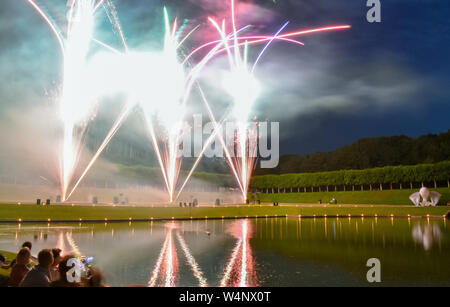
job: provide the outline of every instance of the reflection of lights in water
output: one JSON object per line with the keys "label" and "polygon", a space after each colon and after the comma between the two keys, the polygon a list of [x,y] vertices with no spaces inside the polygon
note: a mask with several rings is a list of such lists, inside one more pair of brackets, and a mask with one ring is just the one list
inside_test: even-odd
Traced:
{"label": "reflection of lights in water", "polygon": [[171,222],[173,223],[166,224],[166,228],[168,229],[165,240],[156,264],[152,273],[152,276],[148,284],[151,287],[155,286],[159,276],[161,275],[165,275],[164,286],[169,287],[175,286],[175,282],[176,276],[178,269],[178,260],[175,246],[173,240],[173,229],[177,228],[175,223]]}
{"label": "reflection of lights in water", "polygon": [[177,237],[182,249],[193,272],[194,276],[198,279],[200,287],[204,287],[208,286],[206,279],[203,277],[203,273],[200,269],[195,259],[188,248],[184,239],[177,231]]}
{"label": "reflection of lights in water", "polygon": [[68,241],[70,246],[72,250],[71,251],[77,258],[82,257],[82,255],[80,251],[73,238],[71,233],[67,232],[66,235],[67,241]]}
{"label": "reflection of lights in water", "polygon": [[231,272],[235,262],[242,243],[242,239],[239,239],[239,240],[236,245],[232,252],[230,259],[226,267],[225,272],[222,279],[220,283],[220,287],[225,287],[230,277]]}
{"label": "reflection of lights in water", "polygon": [[176,249],[174,245],[173,240],[172,229],[170,229],[168,233],[169,239],[166,254],[166,258],[164,264],[165,264],[164,269],[165,267],[165,286],[167,287],[171,287],[175,286],[175,277],[177,265],[177,260]]}
{"label": "reflection of lights in water", "polygon": [[61,251],[61,256],[65,255],[67,251],[66,250],[64,241],[64,237],[63,232],[59,232],[61,233],[59,234],[57,243],[56,247],[60,249]]}
{"label": "reflection of lights in water", "polygon": [[239,286],[243,287],[250,286],[257,286],[256,271],[255,273],[254,264],[251,247],[249,243],[250,235],[248,220],[236,221],[233,233],[238,239],[237,243],[225,268],[224,274],[220,283],[220,287],[229,286]]}
{"label": "reflection of lights in water", "polygon": [[[249,242],[251,232],[249,228],[249,222],[245,220],[234,222],[232,233],[238,240],[232,252],[219,285],[220,287],[229,286],[239,286],[243,287],[250,286],[258,286],[257,281],[252,252]],[[179,267],[177,251],[173,237],[173,230],[179,228],[175,222],[166,224],[167,233],[158,258],[147,286],[153,287],[157,285],[159,280],[161,285],[168,287],[176,286],[176,280]],[[194,276],[198,281],[200,287],[208,286],[207,282],[203,275],[203,273],[187,245],[179,230],[177,230],[176,236]]]}
{"label": "reflection of lights in water", "polygon": [[241,273],[239,286],[243,287],[247,286],[247,249],[248,241],[247,237],[248,229],[248,224],[246,219],[242,224],[242,238],[243,242],[242,249],[241,269]]}
{"label": "reflection of lights in water", "polygon": [[152,276],[148,284],[151,287],[155,286],[156,280],[157,280],[160,269],[164,256],[168,243],[169,237],[167,234],[162,248],[158,257],[157,262],[152,273]]}
{"label": "reflection of lights in water", "polygon": [[412,233],[413,240],[417,243],[423,245],[425,250],[430,250],[432,246],[436,243],[440,243],[442,237],[442,233],[440,228],[437,224],[433,223],[432,225],[428,224],[428,223],[422,227],[421,223],[417,223],[414,227]]}

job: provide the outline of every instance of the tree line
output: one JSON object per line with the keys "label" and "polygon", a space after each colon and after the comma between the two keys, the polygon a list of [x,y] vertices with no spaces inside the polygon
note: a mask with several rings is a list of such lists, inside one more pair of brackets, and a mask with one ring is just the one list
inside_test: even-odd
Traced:
{"label": "tree line", "polygon": [[254,190],[268,193],[281,192],[302,192],[309,188],[315,188],[319,191],[337,190],[338,185],[344,190],[355,190],[355,188],[364,190],[366,186],[368,190],[378,189],[382,190],[387,185],[391,189],[395,183],[400,189],[405,188],[413,188],[414,184],[418,183],[422,186],[428,185],[435,188],[443,184],[450,188],[450,161],[444,161],[433,164],[421,164],[409,166],[390,166],[366,169],[362,170],[343,170],[326,172],[306,173],[294,173],[278,175],[266,175],[254,176],[251,181],[251,188]]}
{"label": "tree line", "polygon": [[399,136],[372,138],[363,138],[350,145],[342,147],[334,151],[325,153],[321,152],[305,155],[285,155],[280,157],[279,165],[275,168],[271,169],[256,169],[255,175],[278,174],[332,171],[346,169],[354,169],[358,170],[363,169],[387,166],[406,165],[413,165],[425,163],[433,163],[450,160],[450,131],[436,135],[432,134],[422,136],[418,138],[412,138],[405,136]]}

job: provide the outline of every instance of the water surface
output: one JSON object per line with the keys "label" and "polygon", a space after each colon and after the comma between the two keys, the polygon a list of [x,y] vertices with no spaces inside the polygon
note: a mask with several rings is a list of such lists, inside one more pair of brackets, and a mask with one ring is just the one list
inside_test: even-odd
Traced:
{"label": "water surface", "polygon": [[265,218],[253,220],[213,220],[173,222],[86,224],[32,224],[14,225],[0,224],[0,250],[17,251],[22,243],[27,240],[33,243],[32,255],[43,248],[60,247],[64,252],[94,257],[94,264],[103,271],[108,285],[117,286],[133,285],[152,286],[358,286],[374,285],[367,282],[366,274],[369,269],[366,265],[368,258],[378,258],[381,263],[381,285],[441,285],[450,286],[450,232],[445,219],[388,219],[354,218],[324,219]]}

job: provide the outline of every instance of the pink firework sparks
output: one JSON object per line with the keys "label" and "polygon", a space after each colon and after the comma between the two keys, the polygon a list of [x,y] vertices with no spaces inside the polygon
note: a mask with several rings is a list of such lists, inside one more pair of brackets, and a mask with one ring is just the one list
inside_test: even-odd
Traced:
{"label": "pink firework sparks", "polygon": [[175,287],[178,277],[178,258],[174,240],[173,237],[173,232],[177,225],[170,223],[166,225],[167,229],[166,237],[155,266],[148,284],[149,287],[152,287],[156,286],[158,280],[160,280],[162,286],[169,287]]}
{"label": "pink firework sparks", "polygon": [[238,239],[238,240],[232,252],[219,285],[220,287],[233,286],[245,287],[252,286],[258,286],[258,282],[255,267],[252,250],[250,244],[251,227],[248,220],[242,220],[235,223],[232,228],[232,232]]}

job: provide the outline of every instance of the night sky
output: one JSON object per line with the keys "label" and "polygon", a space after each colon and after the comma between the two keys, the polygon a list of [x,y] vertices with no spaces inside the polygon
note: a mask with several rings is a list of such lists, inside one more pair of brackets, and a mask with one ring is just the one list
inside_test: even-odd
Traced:
{"label": "night sky", "polygon": [[[286,31],[339,24],[351,24],[350,30],[310,35],[300,38],[306,45],[301,47],[279,42],[273,44],[261,60],[256,73],[263,86],[263,94],[256,103],[255,112],[259,118],[280,122],[281,143],[280,148],[282,154],[290,153],[305,154],[318,151],[329,151],[353,142],[359,138],[405,134],[414,137],[424,134],[443,132],[449,130],[450,98],[450,2],[440,0],[382,0],[382,23],[368,23],[366,19],[366,0],[277,0],[239,1],[237,8],[238,23],[253,25],[251,33],[273,34],[286,21],[290,22]],[[55,103],[61,80],[61,56],[57,43],[47,26],[25,0],[2,0],[0,14],[0,76],[3,81],[0,85],[0,120],[3,126],[1,140],[4,144],[15,142],[22,137],[14,134],[15,127],[27,135],[26,129],[36,129],[23,121],[39,122],[44,126]],[[206,21],[206,16],[224,17],[229,11],[227,2],[222,0],[116,0],[115,3],[130,47],[140,50],[159,47],[161,38],[159,34],[162,27],[162,7],[166,4],[171,14],[187,22],[187,29],[201,23],[200,30],[185,45],[186,52],[205,38],[216,38],[216,33]],[[64,25],[65,1],[42,0],[37,2],[52,16],[56,23]],[[119,48],[121,43],[105,17],[99,16],[99,25],[95,36]],[[44,127],[40,136],[49,136]],[[257,47],[250,53],[256,55]]]}

